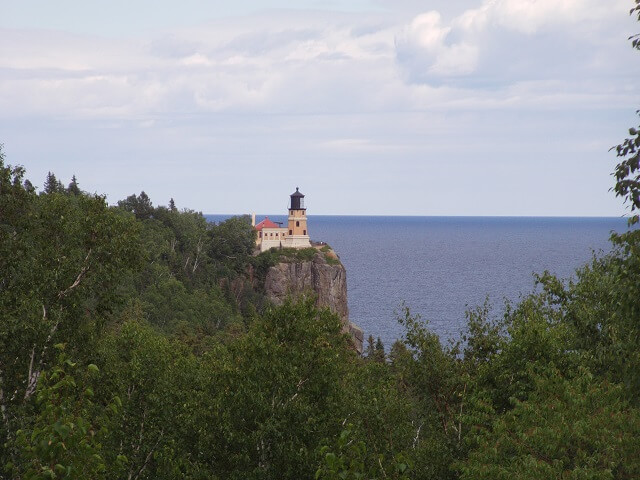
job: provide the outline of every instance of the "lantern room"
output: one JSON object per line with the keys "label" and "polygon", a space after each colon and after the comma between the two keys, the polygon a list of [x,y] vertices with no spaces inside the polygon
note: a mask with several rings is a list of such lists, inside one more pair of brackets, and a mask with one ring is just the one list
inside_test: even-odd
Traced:
{"label": "lantern room", "polygon": [[296,187],[296,191],[290,195],[290,205],[289,210],[305,210],[304,201],[304,194],[300,193],[298,187]]}

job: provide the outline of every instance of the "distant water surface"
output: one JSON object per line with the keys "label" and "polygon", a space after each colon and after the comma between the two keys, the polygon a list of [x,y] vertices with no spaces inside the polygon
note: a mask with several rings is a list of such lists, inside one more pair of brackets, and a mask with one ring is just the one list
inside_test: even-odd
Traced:
{"label": "distant water surface", "polygon": [[[594,252],[610,250],[609,238],[611,231],[625,231],[626,218],[482,217],[317,216],[309,215],[308,226],[312,240],[327,242],[336,250],[347,270],[348,294],[350,320],[364,328],[365,335],[380,336],[387,348],[404,333],[397,322],[395,313],[404,302],[412,312],[429,321],[430,326],[443,340],[457,337],[465,324],[465,311],[470,307],[481,305],[488,295],[498,314],[502,311],[503,299],[517,300],[521,294],[530,293],[534,287],[533,273],[541,273],[546,270],[566,279],[578,268],[590,260]],[[230,215],[205,215],[211,221],[222,221]],[[271,220],[286,222],[286,216],[268,215]]]}

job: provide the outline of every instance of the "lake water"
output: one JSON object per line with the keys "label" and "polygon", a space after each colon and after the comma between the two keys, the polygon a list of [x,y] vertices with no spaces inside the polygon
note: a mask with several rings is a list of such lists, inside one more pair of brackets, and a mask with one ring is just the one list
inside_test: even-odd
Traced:
{"label": "lake water", "polygon": [[[610,250],[609,238],[611,231],[625,231],[626,219],[618,218],[453,217],[318,216],[309,215],[308,226],[312,240],[327,242],[336,250],[347,270],[348,294],[350,320],[365,330],[365,336],[381,337],[387,348],[402,335],[402,328],[397,324],[396,313],[404,302],[416,314],[429,321],[430,328],[445,339],[458,336],[465,323],[465,311],[470,307],[481,305],[488,296],[497,313],[501,313],[505,298],[516,301],[520,295],[532,292],[534,288],[534,274],[547,270],[566,279],[579,267],[590,260],[594,252]],[[207,215],[208,220],[219,221],[229,217],[225,215]],[[272,220],[286,222],[286,216],[268,215]],[[265,217],[259,214],[257,221]]]}

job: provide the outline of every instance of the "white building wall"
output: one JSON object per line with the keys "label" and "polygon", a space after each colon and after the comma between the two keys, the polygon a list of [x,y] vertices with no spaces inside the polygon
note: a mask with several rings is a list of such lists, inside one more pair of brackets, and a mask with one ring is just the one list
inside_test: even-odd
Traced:
{"label": "white building wall", "polygon": [[311,247],[310,239],[308,235],[287,235],[284,240],[283,245],[284,247],[293,248],[306,248]]}
{"label": "white building wall", "polygon": [[262,228],[262,237],[260,243],[260,251],[263,252],[272,248],[276,247],[284,246],[284,242],[286,238],[287,230],[286,228]]}

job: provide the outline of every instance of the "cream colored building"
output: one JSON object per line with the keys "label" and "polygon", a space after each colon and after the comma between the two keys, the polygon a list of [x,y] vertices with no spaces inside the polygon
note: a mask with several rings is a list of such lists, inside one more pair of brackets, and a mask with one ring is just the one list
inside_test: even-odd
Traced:
{"label": "cream colored building", "polygon": [[282,246],[285,239],[286,238],[287,228],[281,226],[275,223],[267,217],[266,218],[253,227],[257,230],[256,246],[259,246],[261,251],[265,251],[275,247],[278,248]]}
{"label": "cream colored building", "polygon": [[255,215],[252,216],[252,223],[258,232],[256,244],[262,252],[274,247],[301,248],[306,248],[311,247],[310,237],[308,233],[307,222],[306,209],[304,205],[304,196],[296,187],[296,192],[290,195],[290,201],[287,227],[283,227],[267,218],[255,225]]}

